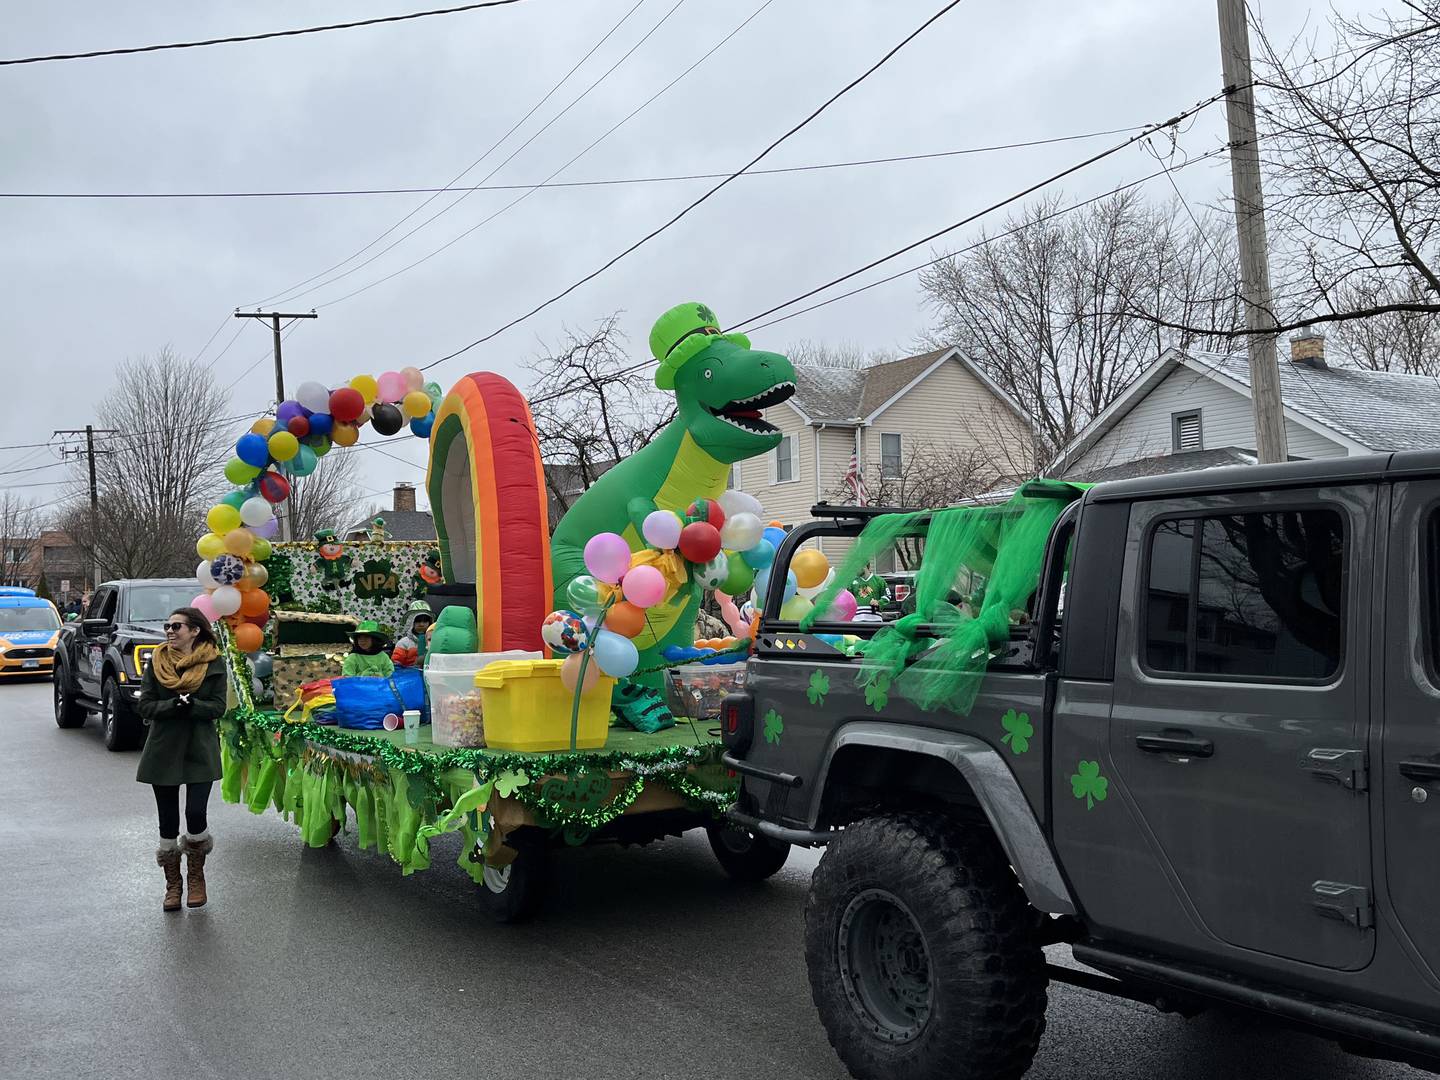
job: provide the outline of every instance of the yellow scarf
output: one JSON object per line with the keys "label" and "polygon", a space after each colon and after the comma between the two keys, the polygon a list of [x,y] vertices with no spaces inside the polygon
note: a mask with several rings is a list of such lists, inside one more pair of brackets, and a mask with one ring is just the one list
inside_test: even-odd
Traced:
{"label": "yellow scarf", "polygon": [[206,675],[209,663],[219,657],[218,648],[208,643],[195,646],[188,654],[180,653],[167,644],[160,644],[151,654],[151,664],[158,682],[165,687],[179,693],[192,693],[199,689]]}

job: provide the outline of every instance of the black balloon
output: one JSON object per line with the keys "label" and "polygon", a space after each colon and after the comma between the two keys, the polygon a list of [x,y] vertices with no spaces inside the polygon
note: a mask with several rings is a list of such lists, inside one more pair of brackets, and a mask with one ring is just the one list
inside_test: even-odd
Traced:
{"label": "black balloon", "polygon": [[382,435],[387,436],[393,435],[399,431],[404,424],[404,417],[400,409],[390,403],[378,403],[373,406],[372,411],[371,425],[373,429]]}

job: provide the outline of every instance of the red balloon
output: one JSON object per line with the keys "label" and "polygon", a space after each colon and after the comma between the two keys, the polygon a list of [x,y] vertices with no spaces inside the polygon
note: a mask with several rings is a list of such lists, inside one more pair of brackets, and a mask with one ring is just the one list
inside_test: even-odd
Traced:
{"label": "red balloon", "polygon": [[723,528],[726,516],[718,500],[710,499],[698,499],[687,508],[686,516],[694,521],[706,522],[718,529]]}
{"label": "red balloon", "polygon": [[291,490],[289,482],[285,477],[275,471],[268,471],[259,476],[259,492],[264,499],[274,505],[284,501],[289,495]]}
{"label": "red balloon", "polygon": [[294,416],[287,423],[287,427],[290,432],[298,438],[303,438],[309,435],[310,431],[310,424],[308,418],[303,416]]}
{"label": "red balloon", "polygon": [[696,522],[686,526],[682,531],[679,543],[679,551],[688,562],[703,564],[714,558],[721,551],[721,536],[718,529],[707,522]]}
{"label": "red balloon", "polygon": [[350,423],[359,418],[365,407],[364,398],[358,390],[347,386],[332,391],[329,400],[330,414],[336,422]]}

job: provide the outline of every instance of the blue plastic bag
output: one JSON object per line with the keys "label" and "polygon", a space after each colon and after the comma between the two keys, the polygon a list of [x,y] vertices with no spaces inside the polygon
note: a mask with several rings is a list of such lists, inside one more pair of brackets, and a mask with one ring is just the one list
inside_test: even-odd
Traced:
{"label": "blue plastic bag", "polygon": [[408,709],[420,710],[423,723],[429,723],[429,711],[426,703],[423,673],[419,668],[397,668],[389,678],[359,676],[335,678],[331,684],[335,699],[335,714],[339,726],[354,729],[377,730],[382,728],[384,717],[391,712],[399,716]]}

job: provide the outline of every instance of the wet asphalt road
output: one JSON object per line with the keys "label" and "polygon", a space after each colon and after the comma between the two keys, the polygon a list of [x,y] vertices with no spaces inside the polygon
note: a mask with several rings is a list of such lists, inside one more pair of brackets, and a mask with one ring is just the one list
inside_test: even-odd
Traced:
{"label": "wet asphalt road", "polygon": [[[7,750],[0,804],[0,1076],[9,1080],[342,1078],[346,1080],[677,1077],[690,1078],[844,1078],[812,1009],[800,948],[803,897],[817,854],[795,851],[786,870],[764,886],[739,888],[724,878],[701,835],[638,849],[599,848],[565,852],[557,861],[549,904],[538,921],[519,928],[496,927],[473,903],[473,887],[442,840],[432,870],[404,879],[389,859],[358,851],[350,834],[325,851],[303,849],[296,830],[271,812],[261,817],[214,799],[211,820],[217,846],[209,864],[211,904],[197,911],[162,914],[153,799],[133,778],[136,755],[107,753],[94,720],[78,731],[54,726],[47,683],[0,685]],[[1351,1058],[1323,1042],[1236,1017],[1207,1016],[1188,1021],[1068,986],[1052,986],[1048,1031],[1030,1076],[1039,1080],[1191,1080],[1225,1078],[1390,1080],[1428,1075],[1405,1067]]]}

